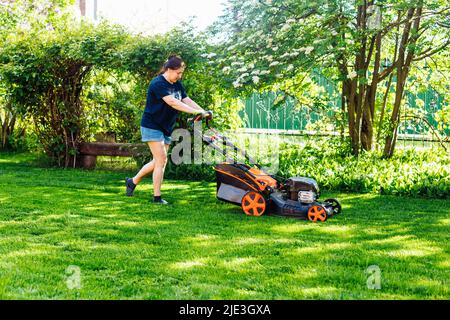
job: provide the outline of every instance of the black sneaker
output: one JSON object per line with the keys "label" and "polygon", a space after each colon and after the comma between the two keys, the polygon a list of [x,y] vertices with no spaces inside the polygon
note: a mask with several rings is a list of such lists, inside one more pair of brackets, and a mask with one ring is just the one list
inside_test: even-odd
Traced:
{"label": "black sneaker", "polygon": [[166,205],[170,204],[165,200],[160,198],[158,199],[156,199],[154,197],[153,202],[153,203],[164,204],[162,205]]}
{"label": "black sneaker", "polygon": [[133,183],[133,179],[131,178],[126,178],[126,195],[131,197],[132,195],[133,197],[134,190],[136,187],[137,186]]}

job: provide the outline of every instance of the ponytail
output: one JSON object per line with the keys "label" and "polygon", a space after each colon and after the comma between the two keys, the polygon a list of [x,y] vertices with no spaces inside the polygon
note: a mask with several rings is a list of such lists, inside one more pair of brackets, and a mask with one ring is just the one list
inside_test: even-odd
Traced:
{"label": "ponytail", "polygon": [[177,70],[183,67],[185,67],[185,64],[183,60],[179,56],[175,54],[171,54],[166,61],[159,72],[159,75],[163,74],[165,72],[169,69]]}

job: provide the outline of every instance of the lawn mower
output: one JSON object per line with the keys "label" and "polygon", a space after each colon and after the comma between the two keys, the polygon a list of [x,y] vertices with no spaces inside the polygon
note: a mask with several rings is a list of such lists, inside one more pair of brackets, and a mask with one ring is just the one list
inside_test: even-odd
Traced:
{"label": "lawn mower", "polygon": [[[245,214],[250,216],[275,215],[309,220],[314,222],[319,221],[324,222],[328,218],[341,212],[341,204],[337,199],[331,198],[319,202],[320,191],[317,182],[313,179],[305,177],[292,177],[286,180],[268,173],[248,155],[246,151],[237,147],[226,137],[210,126],[211,116],[200,115],[190,120],[194,133],[201,136],[204,143],[218,151],[226,157],[226,161],[215,166],[217,184],[216,193],[217,199],[240,206]],[[206,126],[212,134],[208,136],[194,123],[202,120],[202,118],[206,118]],[[238,152],[252,165],[250,165],[236,161],[235,156]],[[233,150],[231,158],[229,149]]]}

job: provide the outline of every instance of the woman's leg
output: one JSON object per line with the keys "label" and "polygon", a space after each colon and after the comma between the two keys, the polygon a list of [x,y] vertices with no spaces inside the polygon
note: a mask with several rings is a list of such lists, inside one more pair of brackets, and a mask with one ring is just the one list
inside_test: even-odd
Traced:
{"label": "woman's leg", "polygon": [[[135,185],[139,184],[142,180],[145,177],[152,173],[154,169],[155,161],[154,159],[142,167],[140,171],[136,174],[136,176],[132,178]],[[165,147],[166,151],[166,155],[167,154],[169,146],[171,146],[166,144]],[[147,142],[148,145],[151,151],[151,149],[150,142]]]}
{"label": "woman's leg", "polygon": [[150,149],[153,156],[153,176],[154,196],[156,197],[161,196],[161,186],[164,174],[165,167],[167,162],[167,152],[169,145],[165,145],[163,141],[158,142],[149,142]]}
{"label": "woman's leg", "polygon": [[[153,172],[154,168],[154,163],[155,163],[154,159],[151,161],[143,166],[133,179],[133,183],[136,185],[140,183],[143,178]],[[150,142],[147,143],[150,144]]]}

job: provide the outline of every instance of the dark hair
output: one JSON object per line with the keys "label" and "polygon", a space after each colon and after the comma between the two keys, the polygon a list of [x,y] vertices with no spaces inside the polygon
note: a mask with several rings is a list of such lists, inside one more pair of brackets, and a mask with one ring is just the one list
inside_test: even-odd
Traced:
{"label": "dark hair", "polygon": [[183,60],[177,55],[173,54],[169,56],[167,60],[164,64],[159,73],[160,74],[162,74],[168,70],[166,69],[170,69],[177,70],[183,67],[185,67],[185,64]]}

